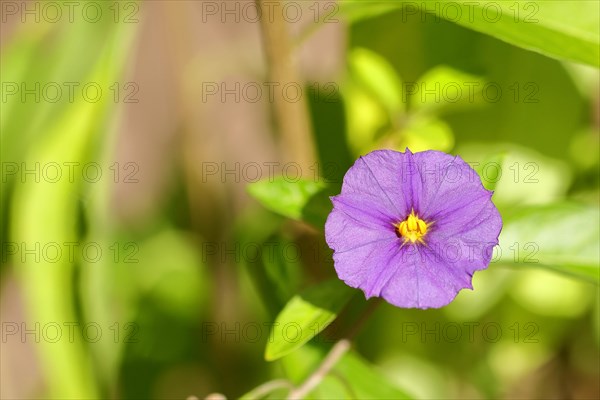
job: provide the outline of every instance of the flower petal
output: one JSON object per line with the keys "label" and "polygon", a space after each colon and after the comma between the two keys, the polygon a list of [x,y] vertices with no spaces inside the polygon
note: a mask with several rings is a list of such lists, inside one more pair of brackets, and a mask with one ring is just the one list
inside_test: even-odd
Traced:
{"label": "flower petal", "polygon": [[437,253],[445,255],[446,260],[453,263],[455,267],[463,269],[472,274],[474,271],[487,268],[492,258],[493,249],[497,244],[502,225],[501,215],[489,199],[482,204],[473,204],[473,209],[466,209],[449,219],[441,220],[438,225],[433,227],[428,236],[427,241],[430,247],[435,248]]}
{"label": "flower petal", "polygon": [[380,295],[381,289],[385,283],[389,280],[390,274],[394,272],[394,268],[391,268],[391,261],[399,254],[400,244],[399,238],[393,237],[369,242],[357,247],[344,251],[334,251],[334,264],[339,278],[345,281],[349,286],[362,289],[364,291],[367,298]]}
{"label": "flower petal", "polygon": [[381,290],[381,296],[389,303],[399,307],[408,308],[438,308],[449,304],[462,288],[471,288],[471,275],[462,269],[455,269],[431,249],[424,246],[411,246],[406,248],[394,272]]}
{"label": "flower petal", "polygon": [[360,193],[371,196],[385,207],[399,219],[402,219],[411,212],[412,192],[408,179],[414,174],[409,173],[410,165],[410,156],[403,152],[383,151],[374,151],[358,159],[345,175],[342,188],[342,195]]}
{"label": "flower petal", "polygon": [[397,221],[396,217],[385,207],[379,202],[371,196],[357,193],[340,195],[331,198],[333,204],[335,209],[344,213],[351,219],[355,220],[358,224],[394,231],[394,225]]}
{"label": "flower petal", "polygon": [[325,225],[325,235],[328,245],[336,252],[344,252],[374,242],[385,240],[393,240],[397,238],[392,225],[386,228],[383,227],[380,219],[364,212],[355,209],[350,213],[347,204],[339,202],[345,206],[334,208],[329,215]]}
{"label": "flower petal", "polygon": [[473,200],[482,196],[488,196],[492,194],[484,188],[479,177],[472,167],[465,162],[458,156],[454,157],[438,151],[427,151],[413,154],[421,183],[420,191],[416,207],[422,217],[435,220],[443,216],[452,214],[456,210],[460,210],[469,206]]}

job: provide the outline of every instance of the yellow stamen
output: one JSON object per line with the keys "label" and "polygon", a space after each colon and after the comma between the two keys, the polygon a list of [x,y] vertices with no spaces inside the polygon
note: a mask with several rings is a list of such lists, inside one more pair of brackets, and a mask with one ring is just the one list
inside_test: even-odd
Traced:
{"label": "yellow stamen", "polygon": [[417,219],[415,215],[411,213],[408,217],[406,221],[408,226],[409,231],[417,231],[418,229]]}
{"label": "yellow stamen", "polygon": [[397,224],[393,224],[396,228],[396,232],[404,239],[404,245],[408,242],[415,243],[417,242],[424,243],[423,238],[426,234],[428,230],[429,224],[424,221],[417,216],[414,212],[414,210],[412,210],[408,217],[403,221]]}

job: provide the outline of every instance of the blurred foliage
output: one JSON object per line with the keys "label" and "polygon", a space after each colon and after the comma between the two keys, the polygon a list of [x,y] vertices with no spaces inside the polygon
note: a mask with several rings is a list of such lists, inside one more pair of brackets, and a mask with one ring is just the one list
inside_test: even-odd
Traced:
{"label": "blurred foliage", "polygon": [[[382,2],[339,1],[339,18],[348,37],[343,69],[336,78],[339,89],[331,103],[307,99],[319,164],[314,176],[293,181],[279,177],[251,183],[243,194],[190,184],[178,168],[166,203],[140,225],[119,222],[110,200],[117,188],[110,181],[92,185],[78,176],[73,181],[41,182],[6,173],[8,166],[39,163],[96,162],[108,166],[115,158],[121,110],[105,96],[102,101],[29,102],[3,93],[0,131],[3,172],[0,194],[2,219],[3,285],[14,276],[26,305],[26,323],[97,323],[117,339],[88,342],[75,329],[77,340],[33,343],[44,386],[26,396],[44,398],[182,398],[219,391],[233,398],[280,398],[311,375],[340,336],[353,327],[368,302],[336,280],[331,253],[324,242],[322,228],[331,207],[329,196],[339,193],[343,174],[358,156],[376,148],[423,150],[436,149],[460,155],[477,170],[506,222],[491,267],[474,275],[474,291],[462,291],[451,305],[439,310],[402,310],[384,304],[360,332],[354,348],[341,358],[308,398],[596,398],[600,333],[598,290],[600,257],[598,84],[600,38],[597,1],[470,2],[466,1],[407,2],[398,0]],[[97,82],[106,88],[123,77],[135,48],[138,25],[116,24],[108,20],[101,23],[23,24],[2,44],[1,83],[19,82],[31,88],[38,82]],[[77,253],[73,260],[26,262],[16,255],[5,261],[6,243],[95,243],[120,255],[93,262]],[[299,324],[301,334],[294,340],[281,340],[288,322]],[[199,190],[205,204],[187,204],[186,194]],[[274,379],[280,383],[265,392],[260,385]],[[233,206],[233,196],[241,197],[242,210]],[[189,109],[202,106],[187,100]],[[194,221],[194,210],[205,218]]]}

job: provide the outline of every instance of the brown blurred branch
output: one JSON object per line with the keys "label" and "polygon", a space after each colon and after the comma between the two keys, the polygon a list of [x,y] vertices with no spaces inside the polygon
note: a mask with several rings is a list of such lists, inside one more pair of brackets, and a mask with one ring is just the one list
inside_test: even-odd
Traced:
{"label": "brown blurred branch", "polygon": [[296,83],[305,91],[304,85],[300,80],[293,57],[292,46],[286,24],[282,14],[283,5],[281,0],[254,0],[261,11],[261,27],[269,74],[269,82],[274,85],[274,107],[275,117],[281,136],[281,145],[284,156],[287,160],[299,163],[302,167],[306,168],[315,161],[315,155],[306,100],[303,95],[299,101],[294,102],[284,97],[283,87],[290,83]]}

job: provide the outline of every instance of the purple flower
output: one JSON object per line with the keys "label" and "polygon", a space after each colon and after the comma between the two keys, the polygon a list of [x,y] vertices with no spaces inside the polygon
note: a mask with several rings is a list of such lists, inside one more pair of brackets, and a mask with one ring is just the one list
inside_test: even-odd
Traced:
{"label": "purple flower", "polygon": [[426,151],[413,154],[407,149],[405,153],[389,150],[374,151],[358,159],[345,175],[341,194],[331,198],[334,207],[327,220],[325,227],[326,242],[334,251],[334,263],[338,276],[350,286],[362,289],[367,297],[381,297],[395,306],[410,308],[438,308],[449,304],[462,288],[472,289],[472,276],[475,271],[487,268],[502,227],[500,214],[491,200],[492,192],[485,189],[477,173],[458,156],[454,157],[439,151]]}

